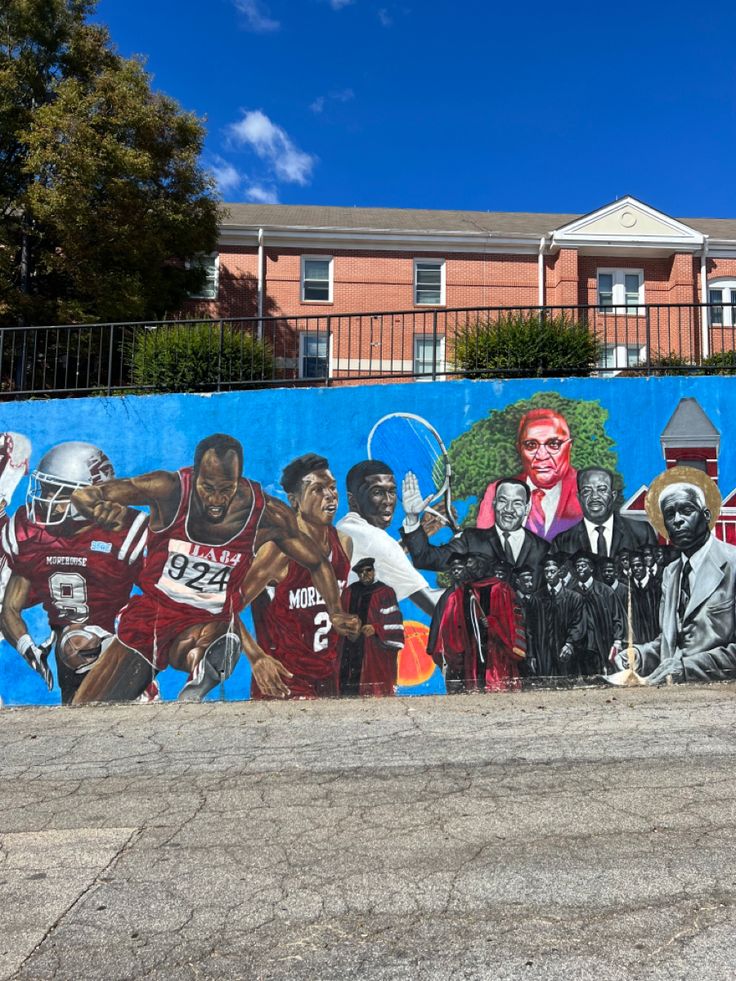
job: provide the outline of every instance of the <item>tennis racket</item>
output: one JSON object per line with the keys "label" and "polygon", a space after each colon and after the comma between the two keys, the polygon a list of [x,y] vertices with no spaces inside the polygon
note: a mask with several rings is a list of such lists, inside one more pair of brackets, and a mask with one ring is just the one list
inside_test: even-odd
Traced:
{"label": "tennis racket", "polygon": [[[452,472],[447,450],[437,430],[426,420],[416,414],[396,412],[383,417],[372,427],[367,442],[368,459],[382,461],[389,465],[399,481],[410,471],[416,476],[422,498],[430,500],[424,508],[457,533],[459,529],[453,517],[451,480]],[[430,506],[441,501],[445,504],[446,515]]]}

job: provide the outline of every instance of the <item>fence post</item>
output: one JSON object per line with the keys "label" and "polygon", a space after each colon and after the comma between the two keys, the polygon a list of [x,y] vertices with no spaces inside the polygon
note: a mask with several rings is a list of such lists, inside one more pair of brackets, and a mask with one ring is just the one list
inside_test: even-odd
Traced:
{"label": "fence post", "polygon": [[222,320],[219,320],[219,344],[218,361],[217,384],[217,392],[221,391],[222,375],[222,363],[224,340],[224,324]]}
{"label": "fence post", "polygon": [[332,370],[332,358],[333,354],[332,345],[332,315],[327,315],[326,320],[327,348],[327,368],[325,376],[325,387],[329,387],[331,382]]}
{"label": "fence post", "polygon": [[107,393],[110,397],[112,390],[112,373],[113,355],[114,337],[115,325],[110,323],[109,349],[108,358],[107,381]]}
{"label": "fence post", "polygon": [[651,376],[651,315],[650,306],[645,306],[645,328],[646,358],[646,365],[647,377]]}
{"label": "fence post", "polygon": [[433,310],[433,329],[432,360],[432,380],[435,381],[437,377],[437,351],[438,329],[438,314],[437,310]]}

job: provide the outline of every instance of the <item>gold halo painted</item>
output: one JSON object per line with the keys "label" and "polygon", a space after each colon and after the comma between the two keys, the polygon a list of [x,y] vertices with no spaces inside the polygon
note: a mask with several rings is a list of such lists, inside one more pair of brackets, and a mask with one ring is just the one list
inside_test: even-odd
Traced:
{"label": "gold halo painted", "polygon": [[659,535],[669,541],[669,536],[665,527],[659,504],[660,497],[664,489],[676,483],[685,483],[694,485],[702,491],[708,509],[711,515],[709,522],[710,531],[714,529],[719,516],[722,502],[722,497],[718,488],[713,479],[699,469],[685,466],[675,466],[658,475],[652,482],[647,492],[645,500],[645,507],[649,520]]}

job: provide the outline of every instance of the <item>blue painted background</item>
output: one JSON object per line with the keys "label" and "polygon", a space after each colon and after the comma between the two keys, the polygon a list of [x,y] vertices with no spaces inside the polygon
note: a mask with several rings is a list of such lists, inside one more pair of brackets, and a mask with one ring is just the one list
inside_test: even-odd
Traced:
{"label": "blue painted background", "polygon": [[[112,460],[118,476],[128,476],[159,468],[175,470],[192,462],[196,442],[212,432],[227,432],[242,441],[245,451],[245,474],[261,482],[268,493],[286,499],[278,483],[282,467],[296,456],[311,451],[327,455],[341,494],[338,519],[348,511],[344,476],[354,463],[366,457],[366,439],[374,423],[389,411],[415,412],[434,424],[447,444],[493,410],[541,392],[556,392],[567,398],[599,401],[609,412],[607,432],[614,441],[627,497],[665,468],[659,437],[681,397],[695,397],[721,434],[720,488],[724,496],[736,487],[736,447],[730,442],[728,420],[736,410],[736,378],[660,378],[482,381],[463,381],[318,389],[275,390],[207,395],[179,395],[16,402],[4,404],[0,429],[24,433],[33,440],[32,469],[51,446],[66,440],[84,440],[100,446]],[[59,700],[58,691],[48,693],[40,678],[30,671],[15,650],[3,641],[0,645],[0,696],[5,704],[56,704]],[[243,657],[225,687],[225,698],[248,698],[251,671]],[[41,642],[49,633],[44,613],[37,608],[24,614],[33,638]],[[176,697],[185,677],[169,668],[159,679],[164,697]],[[409,694],[444,691],[439,671],[426,685],[403,692]],[[7,510],[11,513],[24,502],[27,481],[20,484]],[[405,618],[422,619],[412,603],[404,603]],[[392,530],[396,535],[403,515],[398,505]],[[224,697],[218,689],[210,697]]]}

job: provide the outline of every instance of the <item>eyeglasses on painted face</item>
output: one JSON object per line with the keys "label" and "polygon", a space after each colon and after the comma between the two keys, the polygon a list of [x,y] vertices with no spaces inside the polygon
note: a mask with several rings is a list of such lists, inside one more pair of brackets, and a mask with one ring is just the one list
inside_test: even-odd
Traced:
{"label": "eyeglasses on painted face", "polygon": [[556,453],[560,451],[565,444],[571,442],[571,437],[564,439],[554,437],[543,442],[533,439],[522,440],[521,446],[528,452],[537,453],[543,446],[549,453]]}

